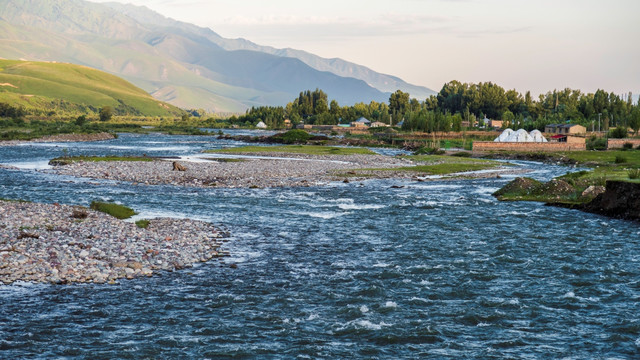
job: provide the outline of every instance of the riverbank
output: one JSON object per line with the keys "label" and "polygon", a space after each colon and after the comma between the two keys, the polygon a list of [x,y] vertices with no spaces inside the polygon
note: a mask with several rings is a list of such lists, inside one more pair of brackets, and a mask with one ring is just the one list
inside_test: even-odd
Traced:
{"label": "riverbank", "polygon": [[31,143],[63,142],[80,142],[103,141],[115,139],[116,135],[106,132],[100,132],[102,133],[76,134],[77,133],[65,134],[49,135],[41,137],[36,139],[30,140],[14,140],[0,141],[0,146],[14,146],[22,144]]}
{"label": "riverbank", "polygon": [[109,215],[81,207],[75,206],[8,201],[0,200],[0,283],[8,284],[18,281],[41,283],[112,283],[121,278],[130,279],[143,276],[150,276],[161,270],[171,271],[180,269],[224,255],[221,247],[225,235],[223,231],[206,222],[178,219],[152,219],[146,229],[139,228],[135,224],[117,219]]}
{"label": "riverbank", "polygon": [[[244,188],[299,187],[318,186],[337,181],[345,182],[392,178],[399,179],[412,179],[418,181],[434,179],[433,175],[442,176],[448,172],[431,173],[423,164],[435,164],[440,168],[447,166],[440,157],[430,162],[426,161],[417,162],[407,158],[365,154],[335,155],[315,155],[302,153],[280,152],[235,152],[233,158],[213,154],[180,160],[176,162],[185,167],[186,171],[174,171],[173,161],[157,160],[145,162],[116,161],[110,162],[75,162],[65,166],[56,166],[52,171],[58,174],[97,179],[104,179],[130,182],[142,185],[169,185],[199,187]],[[466,167],[457,163],[455,167],[465,177],[493,177],[509,172],[519,172],[519,169],[509,169],[496,162],[481,172],[465,172],[467,167],[475,171],[477,164],[471,164]]]}

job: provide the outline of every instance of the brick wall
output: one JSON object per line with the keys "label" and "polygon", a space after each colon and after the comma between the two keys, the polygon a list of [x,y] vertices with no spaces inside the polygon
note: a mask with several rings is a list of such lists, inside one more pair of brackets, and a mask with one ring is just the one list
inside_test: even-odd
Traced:
{"label": "brick wall", "polygon": [[531,152],[545,152],[568,151],[575,151],[586,150],[586,146],[584,142],[580,143],[561,143],[557,142],[539,143],[528,143],[506,142],[484,142],[474,141],[472,151],[508,151]]}
{"label": "brick wall", "polygon": [[608,147],[609,149],[622,148],[625,142],[626,143],[632,143],[634,148],[637,148],[640,144],[640,139],[608,139]]}

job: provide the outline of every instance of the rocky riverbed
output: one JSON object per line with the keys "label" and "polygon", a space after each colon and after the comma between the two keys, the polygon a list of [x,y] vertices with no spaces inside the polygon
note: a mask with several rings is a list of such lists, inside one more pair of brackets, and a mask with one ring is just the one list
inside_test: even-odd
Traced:
{"label": "rocky riverbed", "polygon": [[[414,178],[420,180],[421,172],[389,170],[400,167],[408,167],[416,165],[413,161],[395,157],[376,155],[317,155],[268,153],[270,154],[244,154],[259,156],[263,158],[248,158],[229,160],[221,159],[199,160],[195,162],[178,160],[178,163],[186,167],[186,171],[174,171],[173,160],[158,160],[147,162],[130,162],[124,161],[102,162],[77,162],[64,166],[56,166],[52,171],[58,174],[97,179],[105,179],[131,182],[135,184],[150,185],[168,184],[172,185],[197,187],[252,188],[314,186],[322,185],[334,181],[358,181],[375,178]],[[494,172],[484,172],[466,175],[470,177],[494,177],[499,173],[504,173],[505,169],[501,168]]]}
{"label": "rocky riverbed", "polygon": [[79,142],[102,141],[115,139],[116,135],[105,132],[101,133],[85,134],[75,134],[77,133],[65,134],[49,135],[39,138],[31,140],[14,140],[0,141],[0,146],[14,146],[27,143],[37,143],[60,142]]}
{"label": "rocky riverbed", "polygon": [[78,206],[0,201],[0,283],[10,284],[16,281],[47,283],[91,282],[96,283],[114,282],[118,279],[148,276],[159,270],[177,270],[227,254],[220,249],[226,235],[223,231],[206,222],[177,219],[152,219],[146,229],[139,228],[135,224],[117,219],[109,215]]}

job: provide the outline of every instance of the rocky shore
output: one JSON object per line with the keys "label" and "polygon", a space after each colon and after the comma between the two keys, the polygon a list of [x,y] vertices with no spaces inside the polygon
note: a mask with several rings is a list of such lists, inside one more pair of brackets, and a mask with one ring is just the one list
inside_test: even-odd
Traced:
{"label": "rocky shore", "polygon": [[[196,162],[177,161],[186,167],[186,171],[174,171],[172,160],[158,160],[147,162],[130,162],[124,161],[102,162],[77,162],[64,166],[56,166],[52,171],[58,174],[97,179],[104,179],[130,182],[141,185],[158,185],[165,184],[181,186],[235,188],[255,188],[317,186],[336,181],[360,181],[368,179],[397,178],[425,180],[424,174],[412,171],[389,171],[399,167],[409,167],[417,164],[412,161],[400,158],[378,155],[317,155],[278,153],[267,154],[244,154],[265,157],[260,159],[248,158],[230,160],[220,159],[203,160]],[[469,178],[494,177],[501,173],[506,173],[504,168],[493,172],[482,172],[464,175]],[[514,169],[509,172],[519,171]]]}
{"label": "rocky shore", "polygon": [[49,135],[39,138],[27,141],[21,140],[16,140],[0,141],[0,146],[13,146],[21,144],[33,142],[37,143],[54,142],[79,142],[102,141],[114,139],[116,136],[113,134],[105,132],[100,133],[88,134],[65,134]]}
{"label": "rocky shore", "polygon": [[8,284],[18,281],[41,283],[113,283],[118,279],[151,276],[155,271],[180,269],[227,254],[220,249],[226,233],[206,222],[163,218],[151,220],[147,229],[138,228],[135,224],[119,220],[109,215],[81,207],[64,205],[0,201],[0,283]]}

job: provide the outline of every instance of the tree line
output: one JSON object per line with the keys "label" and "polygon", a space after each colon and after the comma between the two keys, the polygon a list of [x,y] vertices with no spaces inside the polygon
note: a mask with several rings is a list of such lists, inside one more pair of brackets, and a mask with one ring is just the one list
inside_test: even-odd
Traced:
{"label": "tree line", "polygon": [[428,132],[439,131],[458,131],[468,128],[483,127],[482,119],[502,120],[512,128],[538,129],[542,131],[546,125],[553,123],[567,123],[580,124],[588,128],[601,129],[605,130],[611,127],[630,127],[637,133],[640,128],[640,104],[633,104],[631,92],[622,96],[599,89],[594,93],[586,93],[568,88],[561,90],[553,90],[534,98],[528,90],[524,95],[514,90],[506,90],[500,86],[491,82],[479,83],[463,83],[454,80],[445,84],[437,94],[423,100],[411,98],[409,94],[400,90],[391,94],[388,103],[381,103],[373,101],[368,104],[360,103],[350,106],[340,106],[336,100],[329,101],[326,93],[319,89],[300,92],[299,96],[284,107],[264,106],[251,108],[242,116],[234,116],[229,119],[232,124],[255,124],[261,120],[273,128],[283,128],[285,119],[290,119],[292,123],[326,125],[347,124],[361,117],[395,126],[401,123],[403,130]]}

